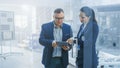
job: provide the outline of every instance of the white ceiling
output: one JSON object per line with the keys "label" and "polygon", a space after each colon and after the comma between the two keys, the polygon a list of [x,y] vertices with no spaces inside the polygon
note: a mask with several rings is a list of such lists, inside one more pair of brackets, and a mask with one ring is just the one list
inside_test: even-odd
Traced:
{"label": "white ceiling", "polygon": [[28,5],[41,6],[55,6],[65,4],[69,4],[70,2],[70,0],[0,0],[0,4],[13,4],[17,5],[15,4],[20,5]]}

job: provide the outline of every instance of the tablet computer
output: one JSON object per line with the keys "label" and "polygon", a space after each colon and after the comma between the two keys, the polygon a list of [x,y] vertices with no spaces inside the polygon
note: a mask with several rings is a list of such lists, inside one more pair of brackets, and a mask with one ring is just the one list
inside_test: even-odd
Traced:
{"label": "tablet computer", "polygon": [[63,42],[55,42],[60,46],[64,46],[62,45],[66,46],[69,46],[69,43],[65,42],[61,41]]}

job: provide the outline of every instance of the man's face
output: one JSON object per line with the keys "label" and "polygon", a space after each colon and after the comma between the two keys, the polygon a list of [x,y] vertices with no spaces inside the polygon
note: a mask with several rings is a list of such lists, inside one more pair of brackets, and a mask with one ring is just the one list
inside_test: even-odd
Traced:
{"label": "man's face", "polygon": [[57,26],[61,26],[62,22],[63,24],[64,17],[64,13],[62,12],[58,13],[55,13],[53,17],[54,17],[55,23]]}
{"label": "man's face", "polygon": [[87,23],[89,21],[89,17],[86,16],[84,12],[80,12],[79,18],[80,18],[81,23]]}

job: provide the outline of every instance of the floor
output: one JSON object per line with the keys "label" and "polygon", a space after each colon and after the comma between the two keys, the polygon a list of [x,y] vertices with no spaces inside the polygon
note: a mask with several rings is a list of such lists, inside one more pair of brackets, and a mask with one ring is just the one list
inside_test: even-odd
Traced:
{"label": "floor", "polygon": [[[14,46],[10,47],[11,46],[3,46],[2,49],[3,50],[1,54],[0,52],[0,68],[44,68],[44,67],[41,62],[42,52],[43,47],[41,45],[38,49],[34,49],[29,47],[29,48],[24,46],[23,48],[23,46],[21,43],[22,46],[16,46],[18,47]],[[68,68],[76,68],[74,66],[70,65],[69,64]]]}
{"label": "floor", "polygon": [[[44,67],[41,62],[42,53],[43,49],[43,46],[32,46],[31,44],[31,46],[24,43],[20,43],[16,45],[15,43],[11,44],[13,43],[6,43],[2,45],[2,48],[0,45],[0,68],[44,68]],[[119,55],[120,49],[118,48],[112,48],[111,50],[111,47],[107,47],[107,49],[105,49],[101,48],[99,52],[99,64],[98,68],[102,68],[100,67],[103,66],[106,68],[120,68],[120,53]],[[69,59],[71,64],[68,65],[68,68],[75,68],[75,58],[71,58]]]}

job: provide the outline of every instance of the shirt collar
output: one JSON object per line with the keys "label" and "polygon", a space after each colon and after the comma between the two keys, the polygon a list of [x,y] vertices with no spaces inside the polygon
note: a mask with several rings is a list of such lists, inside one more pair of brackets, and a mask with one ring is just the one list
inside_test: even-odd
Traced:
{"label": "shirt collar", "polygon": [[88,23],[84,23],[83,26],[83,30],[85,28]]}
{"label": "shirt collar", "polygon": [[[56,26],[55,22],[53,22],[54,26],[54,28],[60,28]],[[60,27],[61,29],[63,27],[63,23]]]}

